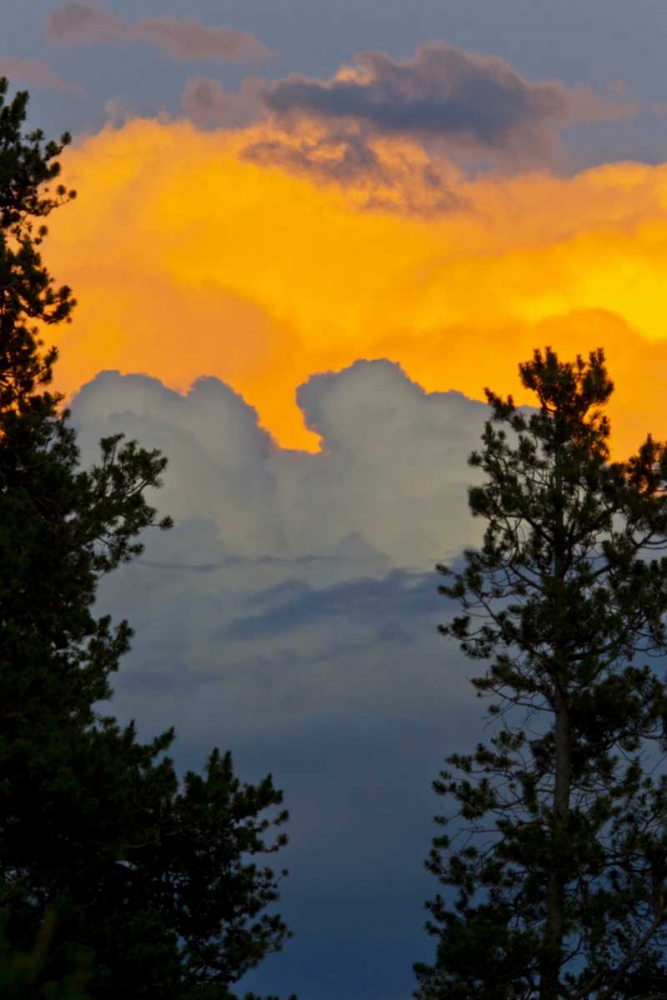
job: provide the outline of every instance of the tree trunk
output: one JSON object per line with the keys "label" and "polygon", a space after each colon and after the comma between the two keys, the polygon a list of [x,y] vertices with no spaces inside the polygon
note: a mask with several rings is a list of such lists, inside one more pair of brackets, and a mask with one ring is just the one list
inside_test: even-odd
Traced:
{"label": "tree trunk", "polygon": [[552,866],[548,875],[546,905],[546,917],[540,969],[540,1000],[558,1000],[565,922],[565,897],[568,823],[571,775],[569,720],[566,694],[560,688],[560,680],[556,681],[555,759],[554,820],[552,835]]}
{"label": "tree trunk", "polygon": [[565,925],[565,898],[568,826],[571,785],[571,754],[568,691],[568,661],[566,636],[562,633],[569,614],[565,599],[566,540],[564,526],[564,501],[562,484],[560,426],[557,414],[554,485],[556,508],[554,530],[553,575],[555,584],[558,588],[555,611],[556,630],[553,637],[554,671],[553,698],[555,749],[555,774],[553,800],[553,824],[551,834],[551,868],[548,874],[546,898],[546,916],[540,966],[540,1000],[558,1000]]}

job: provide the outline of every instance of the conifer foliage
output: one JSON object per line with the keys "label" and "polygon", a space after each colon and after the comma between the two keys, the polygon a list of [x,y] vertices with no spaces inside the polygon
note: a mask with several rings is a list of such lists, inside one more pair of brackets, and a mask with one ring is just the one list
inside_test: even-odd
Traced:
{"label": "conifer foliage", "polygon": [[[24,132],[28,94],[21,92],[9,100],[7,80],[0,80],[0,584],[0,907],[3,935],[0,945],[0,981],[7,996],[79,998],[84,983],[91,1000],[233,1000],[232,985],[291,935],[280,917],[262,912],[278,898],[276,874],[252,859],[277,851],[287,840],[282,832],[268,845],[264,832],[285,823],[287,812],[261,817],[283,802],[269,775],[256,786],[242,785],[234,775],[231,754],[212,750],[203,777],[188,771],[181,790],[170,757],[154,762],[174,741],[173,727],[146,746],[136,742],[134,721],[122,731],[112,716],[98,717],[91,705],[112,696],[107,676],[116,669],[133,633],[125,621],[114,627],[107,615],[96,619],[92,610],[99,578],[143,551],[136,537],[145,529],[171,527],[146,500],[146,491],[159,487],[167,459],[118,435],[102,440],[99,465],[84,471],[62,396],[49,390],[57,349],[45,349],[39,334],[69,320],[75,304],[69,287],[57,287],[40,254],[47,232],[43,219],[75,195],[59,183],[58,157],[71,137],[48,143],[40,131]],[[48,949],[40,947],[47,930]]]}
{"label": "conifer foliage", "polygon": [[472,681],[479,695],[494,699],[488,709],[497,734],[470,754],[452,754],[433,788],[455,804],[450,815],[435,820],[453,831],[435,838],[427,867],[449,891],[427,903],[429,932],[437,939],[436,962],[415,964],[419,1000],[641,1000],[667,998],[667,781],[663,766],[667,694],[658,657],[666,653],[667,559],[661,554],[667,546],[667,451],[649,436],[629,462],[610,462],[607,404],[613,390],[602,349],[569,363],[548,348],[519,367],[523,385],[535,393],[538,406],[530,412],[486,390],[492,414],[484,429],[482,450],[472,455],[469,464],[485,473],[485,482],[469,490],[470,511],[487,522],[482,549],[465,551],[461,572],[437,567],[450,580],[438,589],[461,609],[440,632],[458,641],[466,656],[488,662],[486,672]]}

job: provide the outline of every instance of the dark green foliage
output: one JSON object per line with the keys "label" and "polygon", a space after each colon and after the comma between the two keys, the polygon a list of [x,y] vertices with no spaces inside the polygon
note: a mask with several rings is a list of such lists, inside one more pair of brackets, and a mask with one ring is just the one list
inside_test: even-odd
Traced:
{"label": "dark green foliage", "polygon": [[[37,326],[28,324],[35,320],[48,325],[68,321],[74,304],[68,286],[56,289],[48,272],[43,266],[38,248],[47,232],[43,224],[35,229],[36,221],[48,215],[52,209],[76,195],[59,184],[54,194],[48,185],[60,175],[60,167],[56,158],[71,139],[66,133],[59,142],[44,142],[43,132],[37,130],[22,136],[28,96],[25,92],[18,93],[10,103],[6,99],[8,84],[6,78],[0,78],[0,408],[3,412],[20,398],[25,408],[36,386],[46,385],[51,381],[52,367],[58,352],[53,348],[45,354],[40,354],[41,341],[37,338]],[[38,407],[43,403],[38,397],[33,402]]]}
{"label": "dark green foliage", "polygon": [[8,912],[2,913],[2,925],[0,929],[0,994],[4,1000],[90,1000],[90,996],[85,987],[92,975],[90,953],[81,952],[75,960],[73,971],[62,979],[38,983],[42,976],[57,917],[55,908],[49,907],[34,946],[30,951],[20,952],[8,945],[4,932]]}
{"label": "dark green foliage", "polygon": [[[649,436],[635,457],[625,463],[609,462],[609,425],[603,409],[613,390],[601,349],[567,364],[548,348],[520,367],[523,384],[537,393],[539,408],[529,414],[486,390],[492,414],[483,434],[483,450],[469,460],[487,479],[468,493],[471,512],[488,522],[482,548],[465,552],[465,568],[457,575],[441,565],[437,570],[454,578],[438,590],[459,603],[463,612],[440,630],[458,641],[468,657],[489,661],[486,673],[472,681],[479,695],[496,696],[488,711],[497,721],[497,735],[468,755],[452,755],[447,761],[461,776],[443,770],[433,789],[457,802],[456,814],[435,819],[442,827],[458,819],[458,833],[435,838],[427,868],[456,893],[453,908],[439,895],[430,904],[429,932],[438,939],[435,964],[415,964],[420,1000],[557,1000],[622,1000],[667,996],[665,889],[667,876],[667,778],[654,769],[656,754],[664,753],[667,689],[650,665],[650,658],[666,653],[667,560],[658,553],[667,547],[667,452]],[[453,841],[465,838],[456,853]]]}
{"label": "dark green foliage", "polygon": [[[56,350],[42,352],[36,325],[67,321],[74,303],[68,288],[56,290],[37,248],[48,233],[35,223],[74,194],[59,186],[52,196],[47,187],[60,173],[56,158],[70,138],[46,144],[38,131],[22,137],[27,94],[6,101],[7,84],[0,82],[0,609],[0,906],[6,936],[0,973],[20,996],[75,1000],[73,973],[84,961],[92,971],[86,987],[90,1000],[116,1000],[124,996],[149,1000],[234,1000],[230,987],[291,935],[279,916],[261,912],[278,898],[276,873],[254,864],[253,857],[275,852],[287,842],[284,833],[267,845],[263,834],[287,821],[285,810],[269,820],[259,817],[283,802],[269,776],[256,786],[242,784],[234,777],[231,755],[212,750],[204,777],[188,772],[181,790],[170,757],[155,761],[174,741],[173,727],[146,746],[136,742],[134,722],[122,730],[112,717],[97,717],[91,705],[112,696],[108,678],[129,646],[131,628],[92,615],[98,579],[143,551],[136,538],[147,527],[170,528],[170,518],[159,520],[145,493],[158,487],[167,460],[116,435],[101,442],[101,460],[93,470],[80,470],[76,439],[60,396],[47,391]],[[46,925],[48,944],[23,984],[22,961]]]}

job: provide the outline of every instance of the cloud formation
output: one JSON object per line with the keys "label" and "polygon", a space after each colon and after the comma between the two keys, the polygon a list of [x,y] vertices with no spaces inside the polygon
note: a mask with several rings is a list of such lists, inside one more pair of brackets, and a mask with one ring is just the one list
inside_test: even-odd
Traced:
{"label": "cloud formation", "polygon": [[451,164],[432,160],[417,147],[369,138],[353,132],[322,129],[311,126],[306,129],[293,130],[289,133],[269,128],[259,140],[250,141],[240,154],[244,160],[271,168],[279,167],[288,172],[309,179],[321,186],[334,185],[356,194],[358,207],[365,210],[395,211],[428,217],[462,207],[462,199],[455,189],[458,173]]}
{"label": "cloud formation", "polygon": [[[218,379],[201,379],[182,396],[147,376],[100,373],[73,399],[72,414],[85,464],[98,457],[97,438],[122,430],[149,447],[160,447],[169,458],[164,488],[150,498],[162,512],[176,515],[172,532],[146,531],[147,551],[100,582],[96,612],[128,619],[135,630],[131,650],[112,679],[113,700],[94,706],[125,724],[134,718],[143,741],[175,724],[177,735],[173,756],[179,773],[199,767],[213,745],[233,748],[236,774],[256,782],[270,768],[290,810],[290,845],[281,861],[291,871],[280,909],[301,942],[292,964],[263,971],[242,986],[286,996],[295,985],[314,996],[324,972],[331,998],[350,994],[349,979],[364,928],[371,922],[384,949],[388,940],[398,950],[419,936],[424,897],[423,868],[433,810],[430,783],[444,755],[471,738],[479,709],[466,678],[471,669],[436,630],[451,610],[438,592],[432,562],[477,534],[466,508],[467,452],[477,444],[486,408],[455,394],[426,394],[390,362],[376,360],[310,379],[298,392],[305,419],[324,435],[319,456],[283,450],[258,426],[257,413]],[[403,972],[396,961],[381,991],[388,998]],[[336,962],[328,961],[321,941],[336,940]],[[403,566],[423,554],[425,571]],[[376,829],[388,830],[378,851]],[[316,915],[311,906],[314,891],[320,905]]]}
{"label": "cloud formation", "polygon": [[77,0],[70,0],[49,12],[47,20],[47,37],[52,43],[62,45],[87,45],[91,44],[144,42],[182,62],[199,61],[225,61],[243,63],[262,61],[271,55],[267,48],[254,34],[222,27],[202,25],[195,17],[177,18],[167,14],[152,17],[143,15],[134,21],[129,21],[99,5]]}
{"label": "cloud formation", "polygon": [[6,56],[0,58],[0,76],[6,76],[12,81],[31,88],[42,89],[64,92],[78,92],[82,89],[80,85],[68,81],[63,78],[46,62],[40,59],[30,59]]}
{"label": "cloud formation", "polygon": [[356,123],[373,134],[411,136],[423,141],[434,140],[456,145],[475,154],[500,153],[514,157],[544,158],[552,148],[554,130],[573,122],[612,118],[633,113],[633,105],[598,96],[588,87],[569,88],[558,82],[527,82],[502,58],[469,53],[444,42],[432,42],[419,48],[413,60],[399,61],[382,52],[359,52],[352,66],[344,66],[332,80],[326,81],[295,75],[272,84],[265,96],[265,103],[278,119],[288,124],[304,116],[323,121]]}
{"label": "cloud formation", "polygon": [[261,122],[263,126],[258,136],[257,130],[251,130],[249,140],[239,154],[247,162],[309,178],[319,185],[333,185],[356,194],[358,207],[362,209],[409,212],[427,217],[460,206],[460,197],[453,191],[458,172],[451,164],[433,160],[418,147],[363,135],[348,129],[325,127],[312,122],[297,128],[272,127],[266,122],[269,112],[264,101],[270,84],[260,77],[245,77],[239,91],[227,91],[217,79],[198,75],[188,78],[181,96],[181,104],[189,119],[199,128],[242,129]]}
{"label": "cloud formation", "polygon": [[[393,210],[368,210],[363,176],[344,188],[241,158],[247,146],[273,137],[265,125],[238,131],[199,131],[189,123],[135,120],[70,146],[61,157],[65,182],[79,190],[79,198],[50,217],[48,254],[56,279],[72,284],[79,302],[72,325],[56,337],[62,355],[55,371],[58,388],[71,393],[103,368],[149,372],[182,392],[201,374],[221,377],[257,408],[261,423],[286,447],[317,448],[318,437],[304,427],[294,390],[313,373],[344,368],[360,357],[398,360],[410,378],[430,392],[454,388],[480,400],[485,385],[530,402],[518,381],[517,365],[546,343],[568,356],[604,345],[617,389],[610,404],[613,443],[623,455],[635,449],[648,431],[665,438],[664,386],[667,375],[667,320],[664,291],[667,187],[667,166],[623,163],[595,168],[566,179],[535,173],[505,178],[451,179],[458,205],[443,213],[415,214],[406,198],[433,197],[417,166],[429,160],[396,138],[379,146],[388,178],[395,179]],[[399,179],[412,177],[409,193]]]}
{"label": "cloud formation", "polygon": [[261,99],[267,83],[259,77],[245,77],[240,91],[226,91],[218,80],[198,75],[189,78],[186,82],[181,98],[181,104],[190,120],[199,127],[234,128],[244,127],[266,116],[267,112]]}
{"label": "cloud formation", "polygon": [[[456,556],[463,544],[479,542],[480,529],[467,510],[468,454],[479,443],[487,408],[456,393],[425,393],[394,364],[379,360],[311,378],[297,393],[306,422],[322,435],[322,452],[315,455],[280,449],[258,425],[257,414],[238,394],[215,378],[199,379],[184,396],[148,377],[105,372],[83,387],[73,401],[72,414],[85,465],[96,458],[99,437],[122,431],[149,447],[159,447],[169,460],[164,487],[155,498],[161,511],[172,513],[178,526],[171,532],[149,534],[147,552],[136,562],[105,580],[101,601],[115,615],[130,615],[138,633],[130,664],[138,701],[157,697],[156,684],[176,700],[187,687],[191,710],[199,697],[210,700],[213,683],[230,695],[236,721],[253,718],[260,727],[290,717],[350,708],[391,713],[466,696],[464,684],[444,674],[436,656],[442,599],[437,596],[434,562]],[[405,666],[406,648],[424,654],[419,684]]]}
{"label": "cloud formation", "polygon": [[314,375],[298,389],[297,398],[305,423],[322,438],[322,451],[313,453],[281,449],[259,424],[256,410],[229,386],[214,378],[199,378],[184,396],[145,376],[103,372],[79,392],[74,401],[74,412],[81,425],[84,443],[97,440],[103,422],[109,434],[125,427],[171,456],[171,466],[161,496],[176,518],[197,517],[217,524],[225,553],[246,558],[298,559],[336,553],[338,557],[380,560],[383,568],[414,566],[426,570],[442,553],[455,551],[475,533],[466,506],[467,455],[478,444],[487,407],[455,393],[426,393],[394,363],[358,361],[342,372]]}

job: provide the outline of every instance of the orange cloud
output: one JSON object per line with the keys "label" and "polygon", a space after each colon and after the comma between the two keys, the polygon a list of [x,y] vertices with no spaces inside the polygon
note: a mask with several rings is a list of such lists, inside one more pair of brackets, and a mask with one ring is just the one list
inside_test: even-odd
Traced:
{"label": "orange cloud", "polygon": [[58,386],[70,393],[102,369],[149,373],[184,391],[198,375],[215,375],[231,383],[258,410],[263,423],[284,446],[316,449],[317,437],[305,429],[294,401],[296,387],[315,372],[341,368],[359,358],[395,360],[428,391],[454,389],[482,399],[485,384],[529,402],[518,389],[517,364],[546,342],[568,356],[604,345],[617,389],[611,410],[617,450],[632,450],[647,431],[666,438],[667,332],[664,278],[667,268],[667,167],[627,163],[595,168],[566,179],[538,173],[467,180],[451,169],[445,182],[456,197],[438,210],[439,188],[425,177],[426,153],[400,139],[373,140],[372,149],[382,170],[369,203],[369,181],[352,180],[344,186],[242,157],[248,145],[273,141],[266,125],[235,132],[201,132],[187,122],[130,121],[120,129],[108,127],[62,156],[65,180],[79,189],[79,199],[53,215],[47,256],[58,279],[73,285],[79,304],[73,324],[59,335]]}

